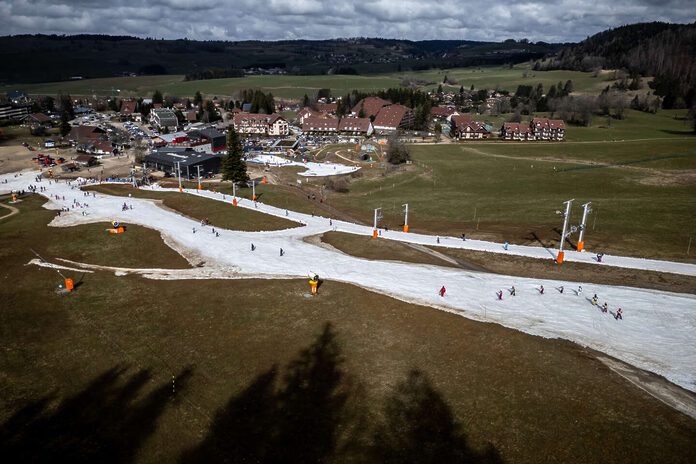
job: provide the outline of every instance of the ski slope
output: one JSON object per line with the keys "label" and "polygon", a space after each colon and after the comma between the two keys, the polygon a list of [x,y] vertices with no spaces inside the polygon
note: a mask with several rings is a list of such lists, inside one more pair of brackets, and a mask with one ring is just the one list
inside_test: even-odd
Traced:
{"label": "ski slope", "polygon": [[[151,200],[102,195],[86,198],[76,185],[43,181],[39,184],[48,189],[43,195],[52,199],[45,207],[57,209],[66,206],[72,211],[55,218],[51,225],[60,226],[115,220],[128,224],[138,224],[161,231],[168,244],[186,256],[195,255],[207,263],[239,278],[273,278],[306,277],[310,271],[325,279],[352,283],[408,302],[435,307],[473,319],[493,322],[528,333],[550,338],[564,338],[606,353],[640,368],[654,372],[691,391],[696,391],[696,295],[568,281],[541,280],[474,272],[428,265],[362,259],[304,242],[303,238],[334,229],[357,234],[372,234],[369,227],[297,213],[246,200],[239,200],[239,206],[298,221],[298,227],[284,230],[263,232],[245,232],[216,229],[221,234],[219,238],[195,221],[159,207]],[[695,265],[605,255],[605,265],[696,275]],[[501,244],[440,236],[440,245],[490,251],[503,252]],[[36,173],[25,173],[21,176],[0,176],[2,190],[24,189],[33,182]],[[382,233],[384,238],[434,245],[436,237],[390,231]],[[550,259],[549,251],[540,248],[510,246],[507,253]],[[619,321],[588,302],[595,292],[601,304],[607,302],[612,313],[621,306],[625,320]],[[205,196],[217,201],[232,202],[232,197],[206,191],[187,190],[186,194]],[[587,254],[567,252],[565,259],[592,262]],[[80,203],[87,202],[88,208],[71,208],[74,200]],[[124,202],[134,205],[132,210],[120,211]],[[447,289],[446,295],[440,298],[438,291],[443,284]],[[507,289],[515,285],[517,296],[510,296]],[[503,300],[499,301],[496,296],[497,290],[503,290]],[[576,294],[577,285],[582,285],[584,294]],[[562,285],[567,289],[562,295],[556,288]],[[543,296],[539,291],[541,284],[546,288]],[[280,247],[286,255],[279,257]],[[252,242],[257,250],[250,251]],[[152,187],[157,190],[176,190]]]}

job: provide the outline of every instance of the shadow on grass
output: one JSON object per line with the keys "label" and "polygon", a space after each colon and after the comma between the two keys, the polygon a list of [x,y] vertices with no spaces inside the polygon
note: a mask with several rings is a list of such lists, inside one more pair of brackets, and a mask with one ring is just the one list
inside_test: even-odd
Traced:
{"label": "shadow on grass", "polygon": [[[95,378],[83,391],[61,401],[55,408],[50,407],[57,395],[52,394],[21,409],[0,426],[0,447],[5,462],[77,462],[126,463],[134,461],[139,448],[155,430],[157,420],[172,397],[171,383],[166,382],[142,398],[138,398],[140,392],[150,380],[150,371],[142,370],[125,378],[125,368],[115,367]],[[177,376],[177,388],[184,388],[192,370],[185,370]]]}
{"label": "shadow on grass", "polygon": [[289,364],[281,381],[278,367],[274,367],[258,376],[252,383],[217,412],[206,438],[196,447],[183,453],[181,463],[227,462],[284,463],[358,462],[409,463],[502,463],[496,450],[491,446],[482,453],[472,450],[442,395],[434,389],[423,373],[412,371],[406,380],[398,384],[387,399],[382,420],[375,425],[374,414],[364,402],[364,397],[351,393],[342,367],[343,361],[333,329],[328,323],[314,343]]}

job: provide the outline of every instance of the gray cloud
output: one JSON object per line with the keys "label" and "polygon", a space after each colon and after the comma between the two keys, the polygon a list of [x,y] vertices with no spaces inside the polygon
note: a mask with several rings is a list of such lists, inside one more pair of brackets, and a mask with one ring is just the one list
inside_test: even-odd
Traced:
{"label": "gray cloud", "polygon": [[175,39],[186,37],[197,40],[250,40],[319,39],[345,37],[381,37],[417,40],[434,39],[502,40],[510,38],[552,42],[578,41],[605,29],[633,23],[659,20],[684,23],[696,21],[696,4],[691,0],[519,0],[513,2],[496,0],[366,0],[359,1],[291,0],[94,0],[5,0],[0,3],[0,34],[52,33],[63,34],[81,33],[127,35]]}

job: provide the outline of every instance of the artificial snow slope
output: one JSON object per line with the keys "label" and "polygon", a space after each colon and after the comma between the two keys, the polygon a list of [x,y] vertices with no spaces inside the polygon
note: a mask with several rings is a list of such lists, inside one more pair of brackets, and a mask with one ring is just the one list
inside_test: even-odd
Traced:
{"label": "artificial snow slope", "polygon": [[[435,266],[361,259],[304,242],[302,238],[334,229],[361,234],[372,234],[369,227],[300,214],[245,200],[240,201],[239,205],[298,221],[298,228],[265,232],[243,232],[218,229],[219,237],[197,222],[159,207],[150,200],[102,195],[87,197],[75,186],[64,183],[32,182],[36,173],[25,173],[21,176],[0,176],[1,190],[26,189],[29,183],[47,188],[42,194],[52,199],[47,208],[69,207],[71,211],[56,218],[51,225],[62,226],[113,220],[150,227],[161,231],[170,245],[188,256],[195,255],[206,263],[242,277],[272,278],[277,277],[305,277],[311,270],[325,279],[349,282],[405,301],[436,307],[474,319],[491,321],[535,335],[564,338],[601,351],[641,368],[663,375],[671,381],[692,391],[696,391],[696,296],[651,290],[564,281],[538,280],[472,272]],[[696,275],[693,265],[604,256],[613,264],[640,269],[652,269]],[[503,247],[494,243],[441,238],[439,245],[498,251]],[[434,244],[434,237],[394,232],[383,232],[390,238],[417,243]],[[611,313],[621,306],[625,319],[618,321],[589,302],[595,292],[601,304],[607,301]],[[516,254],[536,257],[549,251],[532,247],[510,247]],[[232,202],[232,197],[205,191],[199,193],[194,190],[186,193],[208,196],[218,201]],[[122,211],[123,202],[133,205],[133,210]],[[506,290],[515,285],[517,295],[513,297]],[[498,301],[495,292],[503,289],[503,301]],[[438,291],[443,284],[448,290],[443,298]],[[74,207],[75,202],[90,204],[87,208]],[[583,285],[584,294],[576,294],[577,285]],[[562,285],[567,289],[562,294],[556,289]],[[540,284],[545,287],[545,294],[539,292]],[[279,257],[280,247],[286,254]],[[583,260],[583,254],[577,253],[579,260]]]}
{"label": "artificial snow slope", "polygon": [[249,162],[267,165],[276,167],[289,166],[297,166],[306,168],[306,171],[300,172],[297,175],[308,177],[327,176],[348,174],[357,171],[361,167],[353,166],[349,166],[338,163],[324,162],[326,163],[310,162],[306,162],[302,163],[289,160],[285,158],[273,155],[265,154],[259,154],[247,160]]}

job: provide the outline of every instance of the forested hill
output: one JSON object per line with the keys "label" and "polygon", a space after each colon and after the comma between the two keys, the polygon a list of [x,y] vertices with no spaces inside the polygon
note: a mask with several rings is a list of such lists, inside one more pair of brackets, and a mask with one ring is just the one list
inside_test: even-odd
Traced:
{"label": "forested hill", "polygon": [[599,68],[610,69],[623,69],[633,76],[654,76],[655,80],[651,85],[656,94],[664,97],[663,106],[667,108],[690,106],[696,104],[696,23],[683,25],[655,22],[630,25],[604,31],[588,38],[578,44],[569,46],[560,51],[554,58],[537,62],[534,68],[538,70],[553,69],[564,69],[588,71]]}
{"label": "forested hill", "polygon": [[276,41],[246,41],[242,42],[144,39],[124,36],[88,35],[61,36],[53,35],[19,35],[0,37],[0,83],[28,83],[66,80],[78,76],[84,78],[108,77],[132,74],[184,74],[194,79],[241,76],[243,69],[279,70],[292,74],[304,75],[333,73],[340,74],[355,74],[517,63],[540,58],[561,49],[562,44],[532,43],[526,40],[497,42],[482,42],[458,40],[439,40],[417,41],[371,38]]}

